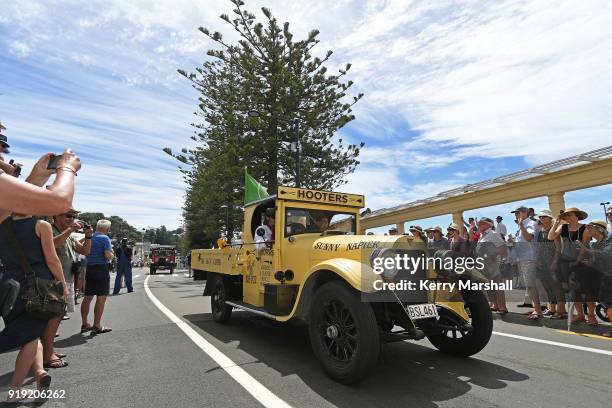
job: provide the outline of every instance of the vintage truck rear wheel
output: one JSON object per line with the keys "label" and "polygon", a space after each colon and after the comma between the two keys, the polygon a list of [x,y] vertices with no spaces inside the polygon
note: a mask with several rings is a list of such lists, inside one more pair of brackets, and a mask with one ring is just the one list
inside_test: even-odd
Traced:
{"label": "vintage truck rear wheel", "polygon": [[[445,353],[461,357],[465,357],[473,355],[482,350],[489,343],[493,328],[493,320],[489,304],[485,295],[479,291],[466,291],[462,293],[465,300],[465,305],[466,311],[471,319],[472,331],[467,332],[458,327],[455,329],[443,329],[439,333],[427,335],[429,341],[439,350]],[[444,322],[442,318],[439,322],[451,325],[451,322]]]}
{"label": "vintage truck rear wheel", "polygon": [[380,349],[379,331],[374,313],[370,305],[361,301],[359,293],[342,281],[334,281],[325,284],[316,292],[312,301],[309,320],[309,332],[311,344],[314,353],[322,365],[327,374],[336,381],[347,384],[356,382],[364,378],[377,363]]}
{"label": "vintage truck rear wheel", "polygon": [[221,277],[217,276],[213,282],[213,287],[210,298],[211,300],[211,306],[212,316],[214,321],[220,323],[225,323],[230,319],[233,308],[225,303],[225,300],[227,300],[227,289]]}

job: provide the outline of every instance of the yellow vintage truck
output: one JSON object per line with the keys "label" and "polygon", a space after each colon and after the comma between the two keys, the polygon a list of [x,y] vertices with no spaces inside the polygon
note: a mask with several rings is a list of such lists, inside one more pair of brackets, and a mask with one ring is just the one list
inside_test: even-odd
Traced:
{"label": "yellow vintage truck", "polygon": [[[459,356],[470,356],[484,348],[490,339],[493,325],[489,305],[482,291],[465,288],[444,289],[444,285],[474,279],[479,275],[439,269],[427,264],[409,271],[387,270],[382,274],[374,272],[373,265],[381,265],[380,258],[393,258],[402,254],[414,259],[425,258],[426,244],[419,237],[405,236],[360,235],[360,209],[364,207],[364,197],[359,195],[280,186],[275,195],[247,204],[244,209],[243,243],[218,249],[197,249],[192,251],[192,265],[195,279],[207,279],[203,296],[210,296],[212,318],[217,322],[226,324],[235,308],[281,322],[300,318],[308,322],[310,341],[314,353],[329,376],[342,383],[353,383],[365,377],[377,363],[382,343],[397,341],[428,339],[440,351]],[[412,289],[392,290],[376,290],[384,284],[412,282]],[[272,227],[265,241],[260,232],[264,223]]]}

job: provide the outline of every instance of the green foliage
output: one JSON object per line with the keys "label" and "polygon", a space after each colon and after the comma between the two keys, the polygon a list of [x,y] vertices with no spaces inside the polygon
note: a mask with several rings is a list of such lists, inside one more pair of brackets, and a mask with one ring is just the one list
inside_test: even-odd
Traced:
{"label": "green foliage", "polygon": [[144,235],[145,241],[156,244],[169,245],[174,245],[181,246],[181,237],[183,230],[179,228],[178,230],[170,231],[163,225],[157,228],[152,228],[146,229]]}
{"label": "green foliage", "polygon": [[[178,71],[200,93],[194,139],[198,147],[175,153],[167,148],[163,150],[191,168],[181,170],[188,185],[184,210],[188,241],[191,247],[210,247],[222,229],[230,231],[238,230],[242,221],[241,204],[244,168],[257,179],[267,185],[269,193],[275,194],[278,184],[291,185],[295,184],[296,160],[290,145],[299,136],[302,148],[301,183],[304,188],[331,189],[346,182],[344,177],[354,171],[359,162],[357,158],[363,144],[347,144],[333,138],[336,131],[354,119],[351,108],[364,94],[349,97],[348,92],[354,82],[343,79],[352,65],[347,64],[335,74],[329,74],[326,64],[334,52],[328,51],[317,57],[313,51],[319,42],[317,30],[312,30],[304,40],[295,41],[288,22],[280,25],[269,9],[262,8],[263,20],[259,22],[254,14],[243,9],[244,1],[230,0],[235,6],[232,17],[225,14],[219,16],[239,33],[240,39],[234,44],[226,43],[221,33],[200,27],[201,32],[219,47],[207,51],[210,58],[192,72]],[[227,215],[221,205],[229,206]],[[260,116],[248,115],[256,110]]]}
{"label": "green foliage", "polygon": [[138,242],[142,240],[142,233],[122,218],[118,216],[111,216],[107,217],[102,213],[79,213],[79,219],[84,221],[91,225],[95,229],[98,220],[103,219],[108,219],[111,223],[111,230],[109,234],[109,238],[119,241],[123,238],[128,238],[128,240]]}

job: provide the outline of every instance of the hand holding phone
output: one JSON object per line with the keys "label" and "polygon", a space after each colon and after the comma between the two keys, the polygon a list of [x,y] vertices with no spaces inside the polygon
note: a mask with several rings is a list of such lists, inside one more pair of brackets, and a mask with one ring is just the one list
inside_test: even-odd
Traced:
{"label": "hand holding phone", "polygon": [[48,163],[47,168],[49,170],[56,170],[59,160],[61,157],[61,155],[51,154],[51,157],[50,155]]}

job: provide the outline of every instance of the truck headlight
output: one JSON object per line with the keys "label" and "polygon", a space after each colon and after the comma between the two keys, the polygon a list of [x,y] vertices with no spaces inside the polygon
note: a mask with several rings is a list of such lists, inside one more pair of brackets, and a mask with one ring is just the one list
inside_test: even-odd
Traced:
{"label": "truck headlight", "polygon": [[399,272],[396,260],[397,252],[389,248],[380,248],[373,251],[370,257],[370,265],[374,273],[383,277],[383,279],[393,279]]}

